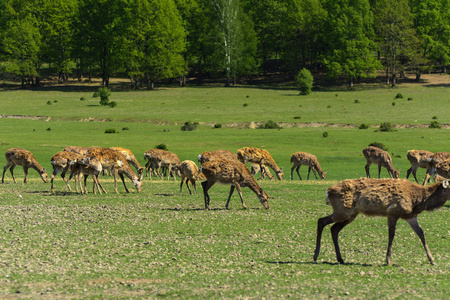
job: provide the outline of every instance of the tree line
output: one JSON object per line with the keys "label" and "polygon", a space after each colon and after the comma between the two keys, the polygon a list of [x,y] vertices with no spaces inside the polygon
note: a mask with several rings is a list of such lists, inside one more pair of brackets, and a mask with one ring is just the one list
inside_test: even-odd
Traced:
{"label": "tree line", "polygon": [[56,76],[61,83],[71,76],[78,78],[100,76],[105,87],[112,76],[128,77],[134,87],[145,86],[151,90],[156,81],[179,77],[183,85],[187,76],[196,77],[199,84],[205,77],[226,78],[229,86],[238,78],[251,78],[254,74],[274,72],[295,76],[303,67],[313,72],[324,72],[331,78],[346,78],[350,87],[358,79],[373,76],[377,70],[385,70],[387,83],[395,85],[397,78],[407,71],[416,72],[418,80],[423,72],[437,69],[445,73],[450,61],[450,0],[193,0],[0,0],[0,65],[2,73],[21,80],[23,85],[38,85],[41,78]]}

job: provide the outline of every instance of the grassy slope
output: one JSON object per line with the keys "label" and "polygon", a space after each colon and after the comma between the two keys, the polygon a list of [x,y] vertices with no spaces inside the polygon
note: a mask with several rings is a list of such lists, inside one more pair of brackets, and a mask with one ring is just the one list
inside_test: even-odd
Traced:
{"label": "grassy slope", "polygon": [[[217,185],[211,189],[212,211],[203,211],[202,189],[198,187],[199,195],[178,195],[179,182],[145,181],[142,194],[112,194],[112,179],[103,179],[109,194],[100,196],[57,193],[52,196],[34,171],[30,170],[31,184],[12,184],[9,172],[0,190],[0,231],[0,296],[34,297],[127,297],[236,298],[240,297],[355,298],[395,298],[399,297],[448,298],[450,290],[447,284],[450,267],[448,251],[448,204],[433,213],[426,212],[419,218],[437,265],[430,266],[419,240],[405,222],[399,222],[393,253],[393,267],[383,266],[387,240],[387,227],[385,218],[369,218],[361,216],[341,232],[341,247],[346,265],[336,265],[329,229],[325,230],[319,264],[312,263],[317,219],[332,212],[324,203],[325,188],[339,180],[364,176],[364,161],[361,150],[371,142],[382,142],[388,147],[397,168],[402,168],[403,177],[410,164],[405,159],[407,150],[414,148],[448,152],[448,130],[401,129],[390,134],[352,128],[287,128],[280,130],[262,130],[201,127],[191,132],[180,132],[178,122],[191,121],[224,123],[273,120],[292,123],[292,116],[302,115],[300,121],[378,124],[385,121],[398,123],[428,123],[435,114],[441,123],[449,123],[449,104],[441,88],[414,87],[391,90],[386,89],[350,92],[320,92],[308,97],[294,97],[296,91],[259,89],[212,89],[208,88],[166,89],[154,92],[113,93],[112,98],[120,104],[114,109],[93,106],[97,101],[78,101],[79,97],[92,93],[7,91],[0,94],[2,114],[51,115],[52,121],[0,119],[0,153],[13,146],[29,148],[46,168],[51,170],[50,157],[67,145],[123,146],[132,149],[141,162],[144,151],[162,142],[183,159],[195,159],[202,151],[223,148],[233,151],[243,146],[264,147],[270,151],[289,179],[290,168],[289,157],[295,151],[306,151],[316,154],[327,174],[326,182],[306,181],[261,182],[262,186],[271,197],[270,210],[264,211],[256,198],[248,189],[243,189],[248,211],[242,210],[237,195],[233,197],[230,211],[223,210],[229,187]],[[130,122],[76,122],[71,120],[88,117],[122,119]],[[425,113],[417,110],[434,98],[440,109]],[[406,97],[392,106],[394,95],[400,91]],[[103,134],[108,127],[118,129],[120,134]],[[55,189],[63,191],[62,180],[57,176]],[[370,115],[363,115],[368,107],[379,107]],[[24,172],[16,168],[18,181],[22,180]],[[57,103],[46,105],[47,99],[58,99]],[[144,119],[152,119],[151,123],[136,122]],[[153,118],[169,125],[157,125]],[[326,139],[322,135],[324,130],[330,134]],[[124,104],[120,99],[132,99]],[[406,101],[411,94],[414,100]]]}

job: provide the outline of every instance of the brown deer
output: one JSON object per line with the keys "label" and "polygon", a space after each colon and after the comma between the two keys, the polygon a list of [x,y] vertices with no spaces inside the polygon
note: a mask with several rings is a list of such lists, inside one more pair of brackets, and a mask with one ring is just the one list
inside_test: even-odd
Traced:
{"label": "brown deer", "polygon": [[446,152],[437,152],[427,159],[427,169],[426,176],[423,182],[424,186],[431,176],[436,176],[436,165],[439,163],[450,159],[450,153]]}
{"label": "brown deer", "polygon": [[48,175],[46,170],[39,164],[31,152],[27,150],[20,148],[12,148],[6,151],[5,155],[7,162],[3,170],[2,183],[4,183],[4,179],[6,170],[10,167],[10,172],[12,176],[14,183],[17,183],[13,172],[16,166],[22,166],[24,173],[24,183],[28,183],[27,182],[28,169],[31,168],[35,169],[40,175],[41,178],[46,184]]}
{"label": "brown deer", "polygon": [[165,168],[168,170],[168,181],[171,175],[175,178],[175,174],[179,176],[179,169],[181,162],[176,154],[165,150],[157,149],[150,149],[144,153],[144,158],[148,160],[145,166],[147,169],[147,174],[149,174],[150,168],[155,169],[157,174],[161,179],[163,178],[162,169]]}
{"label": "brown deer", "polygon": [[450,159],[449,159],[437,163],[435,166],[435,170],[437,174],[438,175],[446,179],[450,179]]}
{"label": "brown deer", "polygon": [[397,171],[392,164],[392,160],[389,153],[379,148],[372,146],[370,146],[363,149],[363,154],[366,159],[367,163],[365,167],[367,178],[370,178],[369,168],[372,163],[378,165],[378,177],[380,179],[381,167],[385,167],[387,170],[391,178],[399,178],[399,174],[400,170]]}
{"label": "brown deer", "polygon": [[305,152],[297,152],[293,154],[292,153],[290,162],[293,163],[293,167],[291,169],[291,180],[293,180],[293,173],[294,169],[295,169],[301,181],[302,179],[299,173],[299,170],[302,164],[308,166],[307,180],[309,180],[309,176],[311,171],[312,170],[316,180],[318,179],[316,174],[316,170],[322,180],[324,180],[327,172],[323,172],[323,171],[316,156],[313,155]]}
{"label": "brown deer", "polygon": [[77,161],[83,157],[82,155],[74,152],[68,151],[61,151],[53,155],[51,159],[51,164],[53,168],[53,172],[51,175],[51,192],[54,193],[54,187],[53,182],[56,175],[61,172],[61,176],[63,180],[66,184],[66,189],[72,191],[69,184],[69,180],[66,181],[65,176],[68,171],[70,167],[70,163],[73,161]]}
{"label": "brown deer", "polygon": [[83,155],[84,155],[88,152],[89,148],[87,147],[70,146],[63,148],[63,151],[65,151],[77,153]]}
{"label": "brown deer", "polygon": [[226,150],[217,150],[215,151],[206,151],[199,155],[198,157],[198,161],[202,164],[205,162],[216,159],[220,159],[233,160],[237,161],[237,158],[236,154],[230,151]]}
{"label": "brown deer", "polygon": [[386,216],[388,220],[389,235],[389,239],[386,258],[386,264],[389,265],[391,261],[391,250],[395,232],[396,224],[399,218],[406,220],[419,237],[425,249],[430,263],[434,265],[434,260],[428,247],[425,241],[424,233],[419,225],[417,218],[420,213],[424,211],[428,211],[436,209],[444,205],[446,201],[450,199],[449,181],[425,187],[409,181],[405,179],[372,179],[364,178],[362,179],[345,180],[327,189],[327,204],[331,204],[333,208],[333,214],[318,219],[317,236],[316,247],[314,255],[314,262],[319,256],[322,232],[325,226],[332,223],[336,223],[331,228],[332,239],[334,243],[337,261],[342,264],[344,263],[339,249],[338,238],[339,233],[343,228],[354,220],[359,213],[361,213],[371,216]]}
{"label": "brown deer", "polygon": [[196,181],[206,179],[204,175],[203,174],[199,172],[199,168],[197,166],[194,161],[188,160],[186,160],[181,163],[180,168],[181,183],[180,186],[180,196],[182,193],[182,187],[184,182],[185,182],[190,194],[192,194],[192,192],[189,186],[189,182],[192,183],[194,194],[197,194],[196,187]]}
{"label": "brown deer", "polygon": [[242,195],[241,187],[249,187],[257,196],[263,206],[267,209],[269,208],[268,201],[268,196],[258,184],[247,168],[242,162],[218,159],[205,162],[201,167],[201,172],[206,176],[206,181],[202,182],[203,192],[204,190],[205,209],[209,209],[210,201],[210,197],[207,191],[216,183],[227,184],[231,185],[228,199],[225,206],[228,210],[230,200],[235,188],[237,190],[241,200],[243,208],[246,209]]}
{"label": "brown deer", "polygon": [[283,177],[283,169],[278,167],[278,166],[275,162],[270,154],[267,150],[253,147],[244,147],[244,148],[237,150],[237,156],[240,162],[246,164],[247,162],[256,163],[267,166],[273,170],[276,174],[277,178],[281,181]]}
{"label": "brown deer", "polygon": [[[82,157],[81,159],[75,160],[70,162],[70,167],[71,173],[69,181],[74,175],[80,186],[81,194],[87,194],[86,182],[89,175],[93,178],[93,193],[96,194],[96,188],[101,195],[102,192],[107,193],[99,181],[99,174],[102,172],[103,168],[100,161],[94,157]],[[84,190],[81,182],[80,177],[82,174],[84,177]],[[78,185],[76,185],[76,189],[78,193]]]}
{"label": "brown deer", "polygon": [[117,186],[117,175],[119,175],[123,183],[126,192],[129,193],[124,180],[124,175],[128,177],[133,183],[139,194],[141,192],[142,182],[136,174],[131,167],[123,154],[117,151],[107,148],[100,148],[96,147],[89,150],[85,157],[91,158],[95,158],[99,160],[101,164],[103,169],[110,170],[113,175],[114,179],[115,187],[115,192],[118,193]]}
{"label": "brown deer", "polygon": [[275,180],[273,175],[270,172],[267,166],[254,163],[252,163],[250,167],[250,171],[253,176],[256,176],[260,171],[261,173],[261,178],[260,176],[259,180],[264,180],[266,176],[270,179],[268,180]]}
{"label": "brown deer", "polygon": [[422,168],[426,169],[427,167],[427,161],[433,154],[432,152],[424,150],[409,150],[407,154],[407,158],[411,165],[411,166],[407,171],[406,179],[407,178],[408,179],[411,173],[412,173],[416,182],[419,183],[419,182],[416,176],[416,173],[419,167]]}
{"label": "brown deer", "polygon": [[138,175],[141,181],[143,178],[144,173],[144,169],[134,155],[131,150],[125,148],[119,147],[111,147],[111,149],[121,152],[125,157],[129,163],[135,167],[137,175]]}

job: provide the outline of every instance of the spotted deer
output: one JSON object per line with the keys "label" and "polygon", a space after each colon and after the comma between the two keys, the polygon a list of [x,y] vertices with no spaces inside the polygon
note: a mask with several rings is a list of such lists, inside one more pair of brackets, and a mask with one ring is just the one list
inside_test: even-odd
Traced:
{"label": "spotted deer", "polygon": [[430,177],[435,176],[436,174],[436,165],[439,163],[450,159],[450,153],[446,152],[437,152],[427,159],[427,169],[426,176],[423,182],[423,186],[424,185],[429,181]]}
{"label": "spotted deer", "polygon": [[316,180],[318,179],[316,174],[316,170],[322,180],[324,180],[327,172],[323,172],[323,171],[316,156],[305,152],[297,152],[291,155],[291,163],[293,163],[293,167],[291,169],[291,180],[293,180],[293,173],[294,169],[295,169],[301,181],[302,179],[299,173],[299,170],[302,164],[308,166],[307,180],[309,180],[309,176],[311,171],[312,170]]}
{"label": "spotted deer", "polygon": [[268,196],[258,184],[248,169],[242,162],[218,159],[217,160],[213,160],[203,163],[201,167],[201,172],[206,176],[206,181],[202,182],[205,204],[205,209],[210,209],[210,197],[208,193],[209,189],[216,183],[232,185],[231,186],[228,199],[225,206],[228,210],[231,197],[235,189],[237,190],[240,197],[243,208],[247,208],[243,200],[241,187],[248,187],[255,193],[263,206],[267,209],[269,208],[268,201]]}
{"label": "spotted deer", "polygon": [[371,216],[385,216],[388,220],[389,238],[386,259],[387,266],[391,263],[391,252],[392,244],[395,234],[395,230],[398,219],[405,219],[419,237],[425,249],[429,262],[434,265],[434,260],[426,243],[424,234],[418,222],[417,217],[421,212],[434,210],[444,205],[450,198],[449,184],[447,180],[430,186],[422,186],[405,179],[375,179],[364,178],[345,180],[327,189],[327,204],[331,204],[333,211],[331,215],[318,219],[316,247],[314,254],[314,262],[319,256],[322,232],[325,226],[334,223],[330,230],[335,248],[337,262],[344,264],[339,248],[338,237],[340,231],[354,220],[359,213]]}
{"label": "spotted deer", "polygon": [[237,161],[237,155],[234,153],[228,150],[218,150],[214,151],[206,151],[202,153],[198,156],[198,161],[202,164],[205,162],[212,160],[219,159],[232,160]]}
{"label": "spotted deer", "polygon": [[15,184],[16,180],[14,176],[14,170],[16,166],[22,166],[24,173],[24,183],[28,183],[27,182],[28,169],[31,168],[35,169],[39,174],[44,183],[47,183],[47,179],[48,175],[46,170],[41,166],[30,151],[20,148],[12,148],[6,151],[5,155],[7,162],[3,170],[2,183],[4,183],[4,179],[6,170],[10,167],[10,172]]}
{"label": "spotted deer", "polygon": [[[82,155],[74,152],[68,151],[61,151],[53,155],[50,162],[53,168],[53,172],[51,175],[51,192],[54,193],[54,179],[57,174],[61,171],[61,177],[66,184],[66,190],[72,191],[69,184],[69,180],[65,180],[65,176],[69,170],[71,162],[76,161],[82,158]],[[76,185],[77,187],[77,182]]]}
{"label": "spotted deer", "polygon": [[147,172],[148,175],[150,168],[156,169],[156,173],[161,179],[163,178],[162,169],[165,168],[168,170],[168,181],[171,175],[175,178],[175,174],[179,176],[179,169],[181,162],[176,154],[165,150],[157,149],[150,149],[144,153],[144,158],[148,160],[146,164]]}
{"label": "spotted deer", "polygon": [[283,169],[278,167],[278,166],[270,154],[267,150],[253,147],[245,147],[237,150],[237,156],[240,162],[247,164],[247,162],[255,163],[266,166],[272,169],[276,173],[277,179],[281,181],[283,177]]}
{"label": "spotted deer", "polygon": [[407,171],[406,179],[407,177],[407,180],[412,172],[414,178],[417,183],[419,183],[419,182],[416,176],[416,173],[419,168],[423,168],[426,169],[427,167],[427,161],[434,153],[424,150],[409,150],[407,153],[407,158],[411,165],[411,166]]}
{"label": "spotted deer", "polygon": [[378,165],[378,177],[380,179],[381,167],[385,167],[387,170],[391,178],[399,178],[399,174],[400,170],[397,171],[392,164],[392,160],[389,153],[379,148],[372,146],[370,146],[363,149],[363,154],[366,159],[367,163],[365,167],[367,178],[370,178],[369,168],[372,163]]}
{"label": "spotted deer", "polygon": [[[101,184],[99,180],[99,175],[103,169],[101,162],[97,158],[93,157],[87,157],[85,156],[80,159],[76,160],[70,162],[70,168],[71,174],[69,180],[74,176],[79,184],[81,194],[87,194],[86,182],[89,175],[93,178],[93,193],[96,194],[96,187],[100,195],[102,192],[107,193]],[[82,186],[80,178],[82,174],[84,178],[84,186]],[[76,185],[76,189],[78,193],[78,185]]]}
{"label": "spotted deer", "polygon": [[189,186],[189,182],[193,185],[194,194],[197,194],[196,187],[196,181],[206,179],[204,175],[203,174],[199,172],[199,168],[197,166],[194,161],[188,160],[186,160],[181,163],[180,168],[181,183],[180,184],[180,196],[182,193],[182,188],[184,181],[191,195],[193,193],[192,192]]}
{"label": "spotted deer", "polygon": [[132,151],[128,149],[120,147],[111,147],[111,149],[121,152],[125,157],[129,163],[135,167],[137,175],[138,175],[141,181],[143,178],[144,173],[144,169],[136,158]]}

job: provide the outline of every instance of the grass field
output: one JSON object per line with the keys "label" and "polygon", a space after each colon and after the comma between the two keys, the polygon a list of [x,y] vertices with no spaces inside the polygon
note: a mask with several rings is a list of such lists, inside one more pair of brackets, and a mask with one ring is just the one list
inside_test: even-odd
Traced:
{"label": "grass field", "polygon": [[[198,195],[189,195],[184,186],[183,195],[179,195],[179,181],[144,180],[142,194],[137,194],[128,180],[129,195],[119,186],[119,194],[113,193],[113,180],[109,177],[100,178],[109,194],[103,195],[66,193],[59,174],[55,180],[55,194],[50,194],[50,185],[42,182],[34,170],[30,170],[29,183],[24,185],[21,167],[14,171],[19,184],[14,184],[8,170],[0,195],[0,298],[252,298],[369,298],[427,298],[446,299],[450,298],[449,204],[433,212],[425,212],[418,217],[437,265],[430,266],[420,241],[406,222],[399,221],[393,247],[392,267],[384,264],[387,241],[387,219],[360,216],[339,235],[345,265],[337,265],[329,229],[324,230],[321,253],[317,263],[313,263],[317,219],[331,213],[331,207],[325,205],[325,188],[347,178],[357,178],[365,175],[362,149],[372,142],[381,142],[387,146],[396,167],[404,178],[409,165],[405,153],[410,149],[425,149],[436,152],[449,150],[450,107],[448,84],[435,85],[403,85],[396,89],[370,87],[351,92],[339,90],[318,91],[307,97],[297,96],[297,91],[289,89],[255,88],[162,88],[156,91],[113,91],[111,99],[119,103],[116,108],[102,107],[91,97],[95,86],[46,88],[40,91],[18,90],[9,86],[0,93],[1,113],[9,118],[0,118],[0,154],[12,147],[23,147],[33,152],[38,160],[51,173],[50,157],[66,146],[121,146],[131,149],[143,164],[143,151],[163,143],[182,160],[189,159],[196,161],[197,155],[206,150],[227,149],[233,151],[245,146],[263,147],[269,151],[285,173],[283,182],[259,182],[270,197],[270,209],[266,211],[248,188],[242,191],[249,210],[243,210],[236,194],[232,199],[230,211],[224,209],[229,187],[217,185],[210,189],[212,210],[204,211],[203,192],[198,183]],[[298,151],[310,152],[317,156],[328,178],[324,181],[308,181],[290,180],[290,155]],[[285,127],[280,130],[251,129],[251,122],[265,122],[270,119]],[[402,124],[393,132],[377,132],[375,126],[383,122]],[[186,132],[179,130],[185,121],[200,122],[197,130]],[[435,119],[444,129],[430,129],[426,126]],[[371,125],[369,129],[361,130],[357,128],[362,122]],[[108,128],[115,128],[120,133],[104,134]],[[303,166],[300,171],[305,180],[307,171]],[[403,93],[404,99],[395,99],[396,93]],[[425,170],[418,170],[418,177],[423,178]],[[213,129],[215,123],[223,124],[223,128]],[[372,165],[371,174],[376,177],[376,167]],[[2,154],[0,164],[4,166],[5,160]]]}

